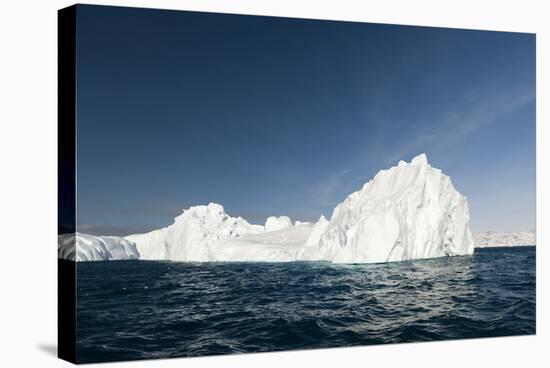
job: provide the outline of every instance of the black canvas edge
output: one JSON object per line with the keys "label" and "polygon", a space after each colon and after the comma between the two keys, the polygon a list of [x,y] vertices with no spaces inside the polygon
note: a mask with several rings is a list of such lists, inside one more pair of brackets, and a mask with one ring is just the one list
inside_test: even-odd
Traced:
{"label": "black canvas edge", "polygon": [[302,15],[277,15],[261,13],[259,14],[252,14],[249,12],[245,12],[214,10],[183,9],[173,8],[157,7],[153,5],[148,6],[136,5],[123,5],[95,4],[83,2],[76,5],[83,7],[116,8],[121,9],[144,10],[168,12],[180,12],[197,13],[249,17],[259,17],[292,20],[298,20],[327,22],[357,23],[362,24],[366,23],[374,25],[399,26],[415,28],[432,29],[442,29],[466,31],[478,31],[504,33],[536,35],[536,31],[522,31],[498,30],[486,28],[475,28],[447,26],[442,25],[434,26],[423,24],[375,21],[364,19],[360,20],[346,19],[336,19],[324,17],[310,17]]}
{"label": "black canvas edge", "polygon": [[[65,234],[75,234],[76,230],[76,74],[76,6],[74,5],[58,11],[58,235]],[[72,363],[77,363],[76,344],[76,261],[58,259],[58,357]],[[75,241],[71,243],[75,247]]]}

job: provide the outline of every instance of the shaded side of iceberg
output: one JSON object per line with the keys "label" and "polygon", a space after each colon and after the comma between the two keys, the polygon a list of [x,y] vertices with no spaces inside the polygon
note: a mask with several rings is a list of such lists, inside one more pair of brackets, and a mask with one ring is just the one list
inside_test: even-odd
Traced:
{"label": "shaded side of iceberg", "polygon": [[125,238],[113,236],[97,236],[79,233],[71,234],[58,235],[58,258],[74,261],[102,261],[139,259],[140,255],[135,244]]}

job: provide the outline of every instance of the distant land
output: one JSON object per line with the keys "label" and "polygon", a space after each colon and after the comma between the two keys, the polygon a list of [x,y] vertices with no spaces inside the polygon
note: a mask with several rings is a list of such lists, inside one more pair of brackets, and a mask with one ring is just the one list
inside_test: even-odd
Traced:
{"label": "distant land", "polygon": [[509,246],[515,246],[536,245],[536,231],[508,232],[503,232],[489,231],[480,233],[474,234],[474,245],[479,248],[484,247]]}

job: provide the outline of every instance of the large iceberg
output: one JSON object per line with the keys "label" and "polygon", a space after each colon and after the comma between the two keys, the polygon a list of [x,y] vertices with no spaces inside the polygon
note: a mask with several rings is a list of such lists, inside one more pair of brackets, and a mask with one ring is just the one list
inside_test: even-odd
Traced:
{"label": "large iceberg", "polygon": [[138,259],[140,255],[136,248],[135,244],[128,240],[120,237],[112,236],[98,236],[80,233],[75,233],[63,234],[58,236],[58,258],[75,261],[96,261],[123,260]]}
{"label": "large iceberg", "polygon": [[322,218],[319,226],[324,229],[323,235],[313,232],[306,243],[317,245],[301,253],[300,258],[310,260],[325,260],[337,263],[374,263],[472,254],[474,249],[472,237],[469,227],[469,212],[466,198],[455,189],[450,179],[439,170],[430,166],[425,154],[421,154],[408,163],[401,160],[397,166],[380,172],[360,190],[350,195],[335,208],[328,224]]}
{"label": "large iceberg", "polygon": [[171,226],[144,234],[131,235],[125,238],[136,244],[142,259],[185,261],[259,261],[284,262],[300,260],[307,261],[328,261],[336,263],[374,263],[473,254],[474,245],[469,226],[469,212],[466,198],[455,189],[449,177],[430,165],[425,154],[421,154],[408,163],[401,160],[397,166],[380,172],[360,190],[350,195],[334,209],[329,221],[323,216],[314,224],[297,222],[294,226],[288,216],[269,217],[264,226],[250,224],[245,219],[230,217],[221,205],[212,203],[207,206],[196,206],[184,211]]}

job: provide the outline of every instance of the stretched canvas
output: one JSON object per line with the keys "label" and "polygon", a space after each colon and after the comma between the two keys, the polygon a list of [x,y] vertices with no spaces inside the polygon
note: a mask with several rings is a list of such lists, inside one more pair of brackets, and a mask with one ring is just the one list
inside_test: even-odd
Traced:
{"label": "stretched canvas", "polygon": [[76,5],[59,11],[59,234],[58,239],[59,357],[77,363],[248,353],[535,334],[535,206],[535,34],[102,6]]}

